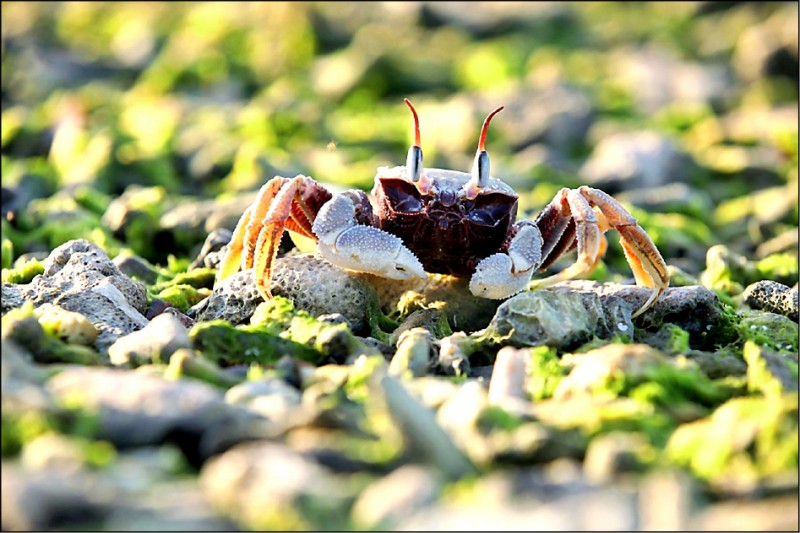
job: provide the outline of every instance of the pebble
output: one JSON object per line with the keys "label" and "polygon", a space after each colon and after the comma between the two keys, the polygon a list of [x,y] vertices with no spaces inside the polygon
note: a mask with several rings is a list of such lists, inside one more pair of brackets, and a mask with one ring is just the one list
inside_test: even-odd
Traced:
{"label": "pebble", "polygon": [[743,296],[745,303],[752,308],[780,314],[786,316],[795,321],[800,317],[798,313],[798,287],[791,288],[775,281],[763,280],[754,283],[746,287]]}
{"label": "pebble", "polygon": [[128,365],[134,367],[153,362],[162,363],[168,363],[172,354],[180,348],[190,348],[191,345],[187,330],[181,321],[174,315],[170,313],[162,313],[153,318],[144,328],[119,338],[108,350],[110,361],[115,365]]}

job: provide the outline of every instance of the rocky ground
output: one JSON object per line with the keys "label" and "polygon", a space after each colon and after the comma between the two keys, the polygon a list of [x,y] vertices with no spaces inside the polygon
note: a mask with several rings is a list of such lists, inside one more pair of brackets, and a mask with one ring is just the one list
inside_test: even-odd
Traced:
{"label": "rocky ground", "polygon": [[[2,159],[2,530],[156,530],[433,529],[456,530],[798,529],[798,244],[797,4],[473,4],[469,10],[441,3],[247,5],[3,4]],[[436,275],[419,284],[401,284],[335,269],[301,243],[283,240],[268,302],[259,297],[250,269],[215,284],[216,268],[237,220],[267,177],[303,172],[336,187],[370,188],[375,167],[402,163],[410,136],[405,95],[420,109],[427,165],[468,169],[485,111],[505,103],[488,136],[494,171],[520,192],[520,216],[533,218],[561,187],[588,184],[616,195],[649,233],[670,267],[671,286],[648,312],[632,318],[651,290],[636,286],[613,231],[605,260],[591,277],[495,302],[470,296],[465,281]],[[552,266],[557,271],[574,261],[574,253]]]}

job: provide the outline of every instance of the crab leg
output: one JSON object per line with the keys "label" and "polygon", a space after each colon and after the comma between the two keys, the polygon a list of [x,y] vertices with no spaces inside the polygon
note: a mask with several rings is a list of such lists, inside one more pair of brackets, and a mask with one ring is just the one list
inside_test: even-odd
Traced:
{"label": "crab leg", "polygon": [[[638,285],[656,289],[647,301],[633,314],[633,318],[648,310],[669,284],[669,276],[663,259],[651,239],[624,207],[606,193],[589,187],[581,187],[575,190],[562,190],[556,200],[566,199],[566,209],[562,209],[560,215],[565,218],[571,216],[575,224],[575,238],[578,255],[577,262],[555,275],[530,283],[529,288],[542,288],[551,286],[557,283],[587,275],[593,271],[606,251],[607,243],[603,234],[612,227],[618,231],[623,248]],[[562,246],[565,237],[559,235],[557,245],[551,247],[543,265],[551,264],[557,257],[571,248],[571,244]]]}
{"label": "crab leg", "polygon": [[334,196],[332,200],[323,206],[313,224],[313,231],[319,240],[318,249],[322,256],[332,264],[345,269],[374,274],[391,279],[426,278],[427,274],[416,256],[403,244],[401,239],[378,228],[357,223],[356,206],[348,195],[344,193]]}
{"label": "crab leg", "polygon": [[280,177],[273,178],[261,188],[254,202],[245,212],[237,224],[225,255],[222,260],[217,276],[217,283],[239,270],[255,267],[257,288],[265,299],[272,297],[269,288],[272,275],[272,267],[284,228],[304,236],[316,239],[311,229],[315,214],[321,204],[330,198],[330,193],[311,179],[304,176],[298,176],[291,179]]}

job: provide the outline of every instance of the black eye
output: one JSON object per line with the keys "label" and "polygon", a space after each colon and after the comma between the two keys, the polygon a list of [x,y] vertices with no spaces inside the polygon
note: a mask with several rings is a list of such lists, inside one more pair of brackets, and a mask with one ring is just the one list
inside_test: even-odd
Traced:
{"label": "black eye", "polygon": [[424,207],[420,197],[420,193],[414,185],[404,180],[398,179],[387,179],[381,181],[383,193],[387,200],[389,205],[394,212],[403,213],[418,213],[423,211]]}
{"label": "black eye", "polygon": [[517,207],[517,197],[499,192],[479,194],[475,199],[474,204],[468,215],[469,219],[479,224],[492,226],[505,219],[510,216],[515,218]]}

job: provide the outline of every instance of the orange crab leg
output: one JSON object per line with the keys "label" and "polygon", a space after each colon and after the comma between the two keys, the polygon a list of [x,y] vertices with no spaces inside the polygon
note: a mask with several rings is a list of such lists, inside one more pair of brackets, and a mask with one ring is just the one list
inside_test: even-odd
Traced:
{"label": "orange crab leg", "polygon": [[222,259],[216,277],[217,283],[236,273],[239,269],[242,253],[246,228],[252,217],[254,206],[249,206],[238,222],[236,227],[233,232],[231,240],[228,245],[227,250]]}
{"label": "orange crab leg", "polygon": [[244,270],[253,266],[257,241],[263,227],[265,217],[272,204],[284,185],[289,181],[287,178],[279,177],[275,177],[264,185],[261,188],[253,204],[253,211],[245,230],[244,239],[244,253],[241,259],[241,269]]}

